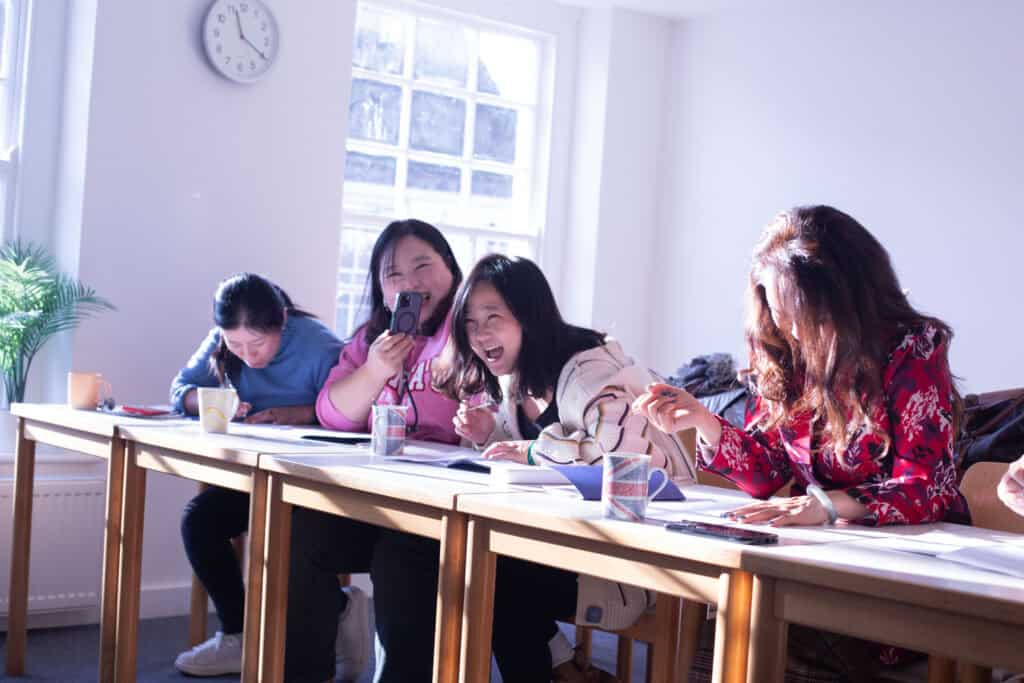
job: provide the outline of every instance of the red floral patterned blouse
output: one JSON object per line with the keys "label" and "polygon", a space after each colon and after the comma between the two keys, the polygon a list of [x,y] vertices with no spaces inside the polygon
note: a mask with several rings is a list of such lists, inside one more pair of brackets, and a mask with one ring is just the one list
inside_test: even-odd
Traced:
{"label": "red floral patterned blouse", "polygon": [[947,340],[938,329],[928,324],[907,333],[890,355],[885,368],[883,384],[884,404],[877,407],[872,419],[892,437],[888,451],[882,454],[884,443],[876,434],[859,433],[841,456],[826,442],[813,449],[810,414],[797,416],[786,425],[764,432],[755,426],[761,403],[756,401],[747,416],[747,431],[741,430],[722,420],[722,436],[717,452],[704,448],[699,466],[727,477],[755,498],[768,498],[788,481],[794,478],[794,494],[802,494],[808,484],[816,483],[826,490],[842,489],[870,510],[861,522],[868,525],[915,524],[942,521],[969,523],[968,506],[958,490],[953,460],[952,381],[947,362]]}

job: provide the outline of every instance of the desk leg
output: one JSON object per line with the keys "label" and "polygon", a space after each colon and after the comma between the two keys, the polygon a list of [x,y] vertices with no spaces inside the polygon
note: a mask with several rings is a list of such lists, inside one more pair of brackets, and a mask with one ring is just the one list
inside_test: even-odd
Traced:
{"label": "desk leg", "polygon": [[24,432],[25,420],[19,417],[15,448],[15,459],[12,545],[11,552],[6,667],[6,673],[10,676],[20,676],[24,674],[27,636],[27,611],[29,584],[29,569],[35,452],[35,442],[26,438]]}
{"label": "desk leg", "polygon": [[123,683],[134,683],[136,676],[139,611],[146,476],[146,471],[135,464],[135,443],[128,443],[125,457],[123,505],[120,592],[118,608],[117,637],[116,678]]}
{"label": "desk leg", "polygon": [[467,570],[465,589],[465,606],[462,625],[460,661],[460,682],[465,683],[477,683],[490,680],[490,669],[492,645],[493,610],[495,583],[496,555],[489,550],[487,521],[469,520],[468,527]]}
{"label": "desk leg", "polygon": [[121,565],[121,543],[124,485],[125,441],[115,436],[111,441],[107,464],[106,509],[103,561],[103,578],[101,586],[100,647],[99,681],[113,681],[115,676],[117,636],[116,632],[118,613],[118,587]]}
{"label": "desk leg", "polygon": [[458,679],[459,653],[462,626],[466,568],[467,518],[463,513],[447,512],[442,519],[439,577],[436,614],[434,677],[435,683],[456,683]]}
{"label": "desk leg", "polygon": [[[207,592],[198,577],[193,572],[190,597],[190,607],[188,629],[188,644],[190,648],[200,644],[207,640],[207,616],[209,608],[209,601]],[[198,486],[198,494],[209,488],[208,484],[200,482]]]}
{"label": "desk leg", "polygon": [[738,683],[745,682],[749,645],[752,574],[737,570],[730,572],[723,572],[720,576],[715,641],[713,683]]}
{"label": "desk leg", "polygon": [[751,614],[750,647],[747,676],[747,683],[760,683],[766,681],[783,681],[787,660],[787,646],[788,624],[775,617],[774,600],[774,580],[759,576],[754,578]]}
{"label": "desk leg", "polygon": [[[268,481],[269,493],[267,512],[263,522],[266,526],[264,548],[261,557],[265,567],[263,601],[260,677],[263,681],[283,681],[287,608],[292,506],[282,501],[280,476],[270,476]],[[250,565],[257,559],[250,556]],[[255,529],[251,525],[250,534]]]}
{"label": "desk leg", "polygon": [[246,589],[243,635],[243,651],[241,681],[246,683],[258,680],[260,633],[261,635],[261,605],[263,596],[264,566],[263,559],[265,551],[268,474],[264,471],[257,470],[253,473],[250,499],[248,543],[248,579]]}
{"label": "desk leg", "polygon": [[649,660],[648,665],[649,679],[653,681],[677,681],[677,674],[675,670],[678,657],[681,611],[681,599],[673,595],[659,594],[655,605],[656,641],[649,646],[648,652]]}

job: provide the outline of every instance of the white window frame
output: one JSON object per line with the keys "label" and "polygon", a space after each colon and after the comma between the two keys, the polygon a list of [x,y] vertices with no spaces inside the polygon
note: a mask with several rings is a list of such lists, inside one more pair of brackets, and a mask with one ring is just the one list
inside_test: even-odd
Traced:
{"label": "white window frame", "polygon": [[16,236],[14,226],[20,152],[23,93],[24,58],[30,0],[1,0],[8,10],[4,27],[3,46],[5,50],[0,68],[0,86],[6,93],[6,109],[0,113],[4,118],[0,138],[0,212],[0,237],[6,240]]}
{"label": "white window frame", "polygon": [[[556,36],[540,30],[523,28],[515,24],[400,0],[368,0],[359,4],[382,10],[460,25],[479,31],[526,38],[538,44],[538,77],[534,103],[477,92],[477,53],[471,54],[466,88],[450,88],[434,83],[415,80],[411,73],[415,52],[415,34],[407,26],[404,71],[398,75],[352,67],[352,79],[363,78],[400,86],[409,90],[410,96],[403,96],[398,147],[367,141],[346,139],[346,151],[395,157],[398,162],[393,190],[394,206],[393,211],[363,212],[348,208],[343,197],[341,230],[377,234],[392,220],[419,216],[408,216],[405,202],[407,163],[409,159],[461,168],[462,173],[459,200],[466,201],[471,190],[473,169],[507,174],[512,170],[517,180],[523,172],[528,182],[529,206],[524,225],[515,227],[471,225],[435,220],[429,221],[447,236],[471,240],[473,254],[479,254],[478,244],[489,240],[524,242],[537,262],[542,262],[542,251],[547,227],[549,170],[553,101],[551,83],[554,79]],[[408,149],[411,93],[412,89],[457,97],[466,101],[467,112],[474,111],[477,103],[524,107],[533,110],[533,131],[528,164],[518,161],[512,165],[473,159],[473,151],[475,114],[467,117],[462,156],[458,157]],[[339,264],[336,296],[342,294],[341,269]],[[354,330],[338,328],[343,335]],[[468,269],[472,263],[462,263],[463,268]]]}

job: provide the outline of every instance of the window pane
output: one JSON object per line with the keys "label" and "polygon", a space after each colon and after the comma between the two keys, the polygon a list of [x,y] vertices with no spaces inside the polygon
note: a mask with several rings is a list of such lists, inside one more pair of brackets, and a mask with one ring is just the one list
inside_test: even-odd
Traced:
{"label": "window pane", "polygon": [[335,329],[338,334],[344,338],[349,336],[354,330],[356,326],[365,320],[368,312],[364,305],[364,293],[372,248],[378,233],[359,229],[343,228],[341,238],[338,278],[337,313]]}
{"label": "window pane", "polygon": [[477,259],[492,253],[499,253],[511,256],[520,256],[535,259],[529,241],[510,238],[488,238],[479,238],[477,241]]}
{"label": "window pane", "polygon": [[486,33],[481,33],[479,38],[478,91],[530,103],[536,102],[539,58],[539,45],[535,42],[524,38]]}
{"label": "window pane", "polygon": [[473,35],[472,31],[452,24],[425,19],[418,19],[416,31],[416,47],[413,74],[416,79],[433,81],[444,85],[463,87],[467,86],[469,60],[469,45]]}
{"label": "window pane", "polygon": [[404,23],[399,16],[380,12],[360,6],[357,14],[356,31],[353,49],[353,65],[360,68],[392,74],[401,74],[405,50]]}
{"label": "window pane", "polygon": [[516,156],[516,142],[517,110],[490,105],[478,104],[476,108],[476,117],[474,141],[474,158],[498,161],[508,163],[514,163]]}
{"label": "window pane", "polygon": [[407,186],[411,188],[443,192],[459,192],[461,182],[461,172],[459,168],[419,162],[409,160]]}
{"label": "window pane", "polygon": [[376,141],[394,145],[398,143],[401,102],[401,87],[366,79],[357,79],[352,81],[352,92],[349,111],[349,136],[356,139]]}
{"label": "window pane", "polygon": [[397,162],[394,157],[371,155],[352,151],[348,151],[346,157],[345,180],[384,185],[394,185],[396,176]]}
{"label": "window pane", "polygon": [[466,113],[466,103],[461,99],[419,91],[412,91],[412,107],[409,148],[419,150],[448,154],[458,156],[462,155]]}
{"label": "window pane", "polygon": [[502,174],[483,171],[473,171],[472,176],[472,185],[471,190],[473,195],[488,197],[503,198],[511,198],[513,195],[513,176]]}

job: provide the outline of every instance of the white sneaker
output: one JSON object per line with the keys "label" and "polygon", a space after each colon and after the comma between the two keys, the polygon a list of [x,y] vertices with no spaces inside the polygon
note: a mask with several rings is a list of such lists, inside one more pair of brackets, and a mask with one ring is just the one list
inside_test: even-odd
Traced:
{"label": "white sneaker", "polygon": [[365,592],[356,586],[349,586],[341,589],[348,597],[348,603],[345,610],[340,614],[336,642],[336,679],[342,681],[355,681],[368,667],[370,658],[371,640],[369,621],[369,599]]}
{"label": "white sneaker", "polygon": [[180,654],[175,661],[175,666],[179,671],[194,676],[214,676],[228,674],[241,673],[242,655],[242,638],[241,634],[226,635],[218,631],[213,637],[187,651]]}

